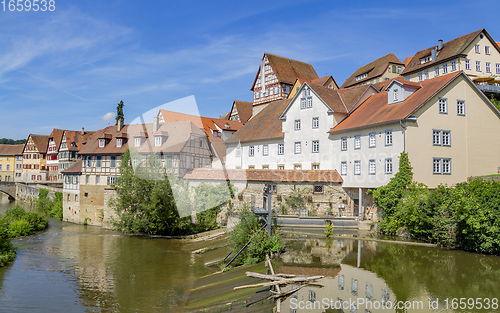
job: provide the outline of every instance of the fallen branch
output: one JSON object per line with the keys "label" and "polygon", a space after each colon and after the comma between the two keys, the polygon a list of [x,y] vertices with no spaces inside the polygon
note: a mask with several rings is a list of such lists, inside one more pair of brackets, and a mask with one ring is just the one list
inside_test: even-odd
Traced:
{"label": "fallen branch", "polygon": [[313,280],[317,280],[325,277],[323,276],[318,276],[302,277],[286,278],[276,275],[268,275],[251,272],[246,272],[246,276],[256,278],[274,281],[298,282],[307,282]]}

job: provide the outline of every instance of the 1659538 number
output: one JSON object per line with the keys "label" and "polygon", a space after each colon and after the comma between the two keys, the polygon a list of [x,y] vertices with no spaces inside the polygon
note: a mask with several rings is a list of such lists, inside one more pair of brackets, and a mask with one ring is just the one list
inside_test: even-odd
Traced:
{"label": "1659538 number", "polygon": [[55,11],[56,7],[55,0],[2,0],[1,2],[3,11]]}

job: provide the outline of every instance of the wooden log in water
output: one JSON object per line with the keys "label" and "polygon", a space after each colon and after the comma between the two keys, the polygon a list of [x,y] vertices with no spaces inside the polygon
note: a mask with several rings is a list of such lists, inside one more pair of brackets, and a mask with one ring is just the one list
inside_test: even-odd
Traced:
{"label": "wooden log in water", "polygon": [[320,276],[300,277],[286,278],[275,275],[268,275],[251,272],[246,272],[246,276],[256,278],[267,280],[276,281],[297,282],[307,282],[313,280],[317,280],[323,278],[324,278],[324,276]]}

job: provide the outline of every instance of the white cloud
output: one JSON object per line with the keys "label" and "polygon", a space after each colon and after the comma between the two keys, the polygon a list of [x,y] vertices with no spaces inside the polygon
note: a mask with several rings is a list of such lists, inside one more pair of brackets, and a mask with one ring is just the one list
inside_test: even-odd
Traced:
{"label": "white cloud", "polygon": [[99,118],[103,119],[102,120],[106,121],[110,121],[114,119],[115,117],[115,113],[111,112],[109,112]]}

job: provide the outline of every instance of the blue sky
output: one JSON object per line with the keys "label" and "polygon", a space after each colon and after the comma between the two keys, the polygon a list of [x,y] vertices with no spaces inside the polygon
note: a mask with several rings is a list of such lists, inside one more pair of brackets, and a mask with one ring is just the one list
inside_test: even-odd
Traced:
{"label": "blue sky", "polygon": [[30,133],[49,134],[53,128],[98,130],[115,121],[106,120],[113,116],[118,102],[123,99],[125,117],[129,121],[158,106],[182,98],[194,95],[201,115],[217,117],[229,111],[234,99],[252,101],[250,89],[264,51],[311,63],[319,76],[332,75],[339,85],[360,66],[391,52],[402,60],[420,50],[436,44],[439,38],[446,41],[485,27],[493,38],[500,42],[500,25],[496,16],[500,9],[500,0],[470,1],[300,1],[294,0],[270,2],[200,1],[56,0],[56,10],[52,12],[0,12],[0,138],[26,139]]}

